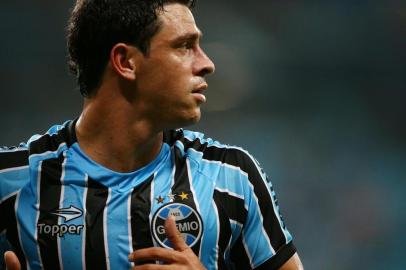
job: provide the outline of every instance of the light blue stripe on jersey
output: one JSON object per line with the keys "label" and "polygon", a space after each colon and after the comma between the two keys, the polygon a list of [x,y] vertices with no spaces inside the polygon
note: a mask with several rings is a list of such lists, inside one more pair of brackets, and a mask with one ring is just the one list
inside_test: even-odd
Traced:
{"label": "light blue stripe on jersey", "polygon": [[[61,143],[56,151],[49,151],[44,153],[34,154],[29,157],[30,165],[30,185],[26,185],[21,191],[18,202],[17,213],[19,222],[18,226],[18,230],[20,234],[21,244],[24,253],[26,257],[27,263],[32,270],[41,269],[41,263],[39,247],[36,243],[37,241],[37,223],[39,216],[39,189],[42,161],[46,159],[57,158],[61,153],[67,149],[66,143]],[[32,206],[36,207],[33,212]],[[31,239],[33,235],[36,239]]]}
{"label": "light blue stripe on jersey", "polygon": [[200,201],[200,206],[202,213],[202,217],[204,221],[204,232],[202,236],[201,255],[201,260],[204,265],[207,266],[207,269],[217,269],[217,259],[219,250],[217,243],[218,243],[219,231],[217,211],[215,204],[212,198],[205,201]]}
{"label": "light blue stripe on jersey", "polygon": [[107,244],[110,261],[109,259],[110,267],[106,269],[130,269],[131,265],[128,260],[128,256],[131,252],[128,237],[130,233],[129,231],[129,227],[124,225],[128,223],[128,196],[125,196],[116,190],[110,188],[110,195],[106,205],[107,213],[107,220],[105,220],[107,227],[105,233],[107,233]]}
{"label": "light blue stripe on jersey", "polygon": [[158,204],[156,198],[161,195],[165,199],[164,203],[168,203],[169,201],[167,196],[170,192],[171,182],[170,176],[173,169],[173,160],[171,160],[171,152],[169,144],[164,143],[162,146],[161,151],[157,158],[151,163],[139,171],[139,175],[143,178],[138,177],[137,183],[129,186],[134,188],[140,185],[152,175],[155,175],[151,185],[151,216],[162,204]]}
{"label": "light blue stripe on jersey", "polygon": [[[174,161],[172,155],[170,155],[171,152],[168,144],[164,143],[163,147],[167,148],[169,154],[166,158],[162,168],[158,170],[154,176],[154,180],[152,181],[151,188],[151,211],[150,220],[152,216],[162,205],[170,202],[168,195],[171,193],[171,188],[173,184],[172,174],[174,167]],[[163,203],[157,203],[157,199],[160,195],[164,199]]]}
{"label": "light blue stripe on jersey", "polygon": [[[217,225],[217,215],[213,215],[217,210],[213,208],[213,197],[214,183],[213,178],[210,178],[203,174],[199,170],[198,163],[193,160],[193,159],[188,159],[188,163],[191,175],[195,176],[190,179],[192,192],[194,192],[194,197],[195,201],[203,220],[204,225],[203,227],[204,231],[202,236],[200,258],[203,264],[209,269],[215,269],[217,264],[216,257],[212,255],[217,254],[217,234],[212,232],[218,232],[219,229]],[[193,153],[199,154],[195,150]]]}
{"label": "light blue stripe on jersey", "polygon": [[[272,247],[268,236],[263,226],[263,218],[259,208],[258,202],[258,198],[256,197],[252,186],[250,186],[251,192],[247,191],[245,195],[245,199],[249,205],[247,220],[244,226],[243,231],[243,242],[249,244],[245,246],[250,258],[250,259],[255,258],[255,261],[251,261],[252,267],[255,267],[262,263],[271,257],[270,255],[274,255],[275,251]],[[248,235],[244,234],[245,231],[252,231]]]}
{"label": "light blue stripe on jersey", "polygon": [[0,171],[0,176],[1,180],[0,183],[0,203],[14,194],[24,185],[28,182],[29,176],[29,170],[28,165],[26,166],[18,167],[11,170],[6,170]]}
{"label": "light blue stripe on jersey", "polygon": [[[34,270],[41,269],[39,249],[36,243],[37,237],[37,228],[36,226],[38,218],[37,214],[39,209],[38,195],[40,172],[40,167],[43,162],[38,162],[34,172],[34,169],[30,176],[30,184],[22,188],[17,203],[17,211],[18,229],[21,241],[21,246],[26,257],[28,268]],[[36,209],[32,210],[33,205]],[[34,235],[35,239],[31,239]]]}
{"label": "light blue stripe on jersey", "polygon": [[[74,225],[79,226],[85,224],[85,206],[84,195],[86,183],[86,175],[77,169],[77,166],[72,159],[70,159],[69,154],[64,167],[63,184],[62,188],[63,190],[63,203],[61,208],[68,208],[73,206],[82,210],[82,216],[80,217],[63,223],[67,225]],[[67,270],[72,269],[82,269],[82,260],[74,259],[63,259],[66,258],[81,258],[83,253],[83,247],[84,227],[81,230],[82,233],[77,235],[73,234],[68,237],[58,237],[58,241],[60,241],[60,247],[59,251],[61,255],[60,257],[63,268]]]}
{"label": "light blue stripe on jersey", "polygon": [[[211,248],[211,249],[210,253],[215,255],[209,260],[205,259],[208,264],[210,269],[218,270],[218,265],[219,257],[221,256],[219,247],[218,242],[219,244],[220,227],[220,223],[218,210],[215,202],[214,199],[211,202],[211,206],[213,215],[211,215],[215,217],[213,224],[214,225],[207,229],[207,232],[216,232],[216,236],[215,234],[214,237],[211,237],[211,240],[215,242],[210,246],[206,248]],[[203,248],[207,245],[202,245],[202,250],[207,250]]]}

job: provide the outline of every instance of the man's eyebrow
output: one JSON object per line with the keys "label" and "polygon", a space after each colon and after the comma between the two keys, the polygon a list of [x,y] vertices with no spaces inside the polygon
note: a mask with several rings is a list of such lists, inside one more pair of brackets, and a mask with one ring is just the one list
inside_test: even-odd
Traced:
{"label": "man's eyebrow", "polygon": [[173,42],[178,43],[178,42],[182,42],[192,40],[196,40],[200,39],[203,35],[203,34],[199,29],[197,32],[189,33],[187,33],[178,37],[175,38]]}

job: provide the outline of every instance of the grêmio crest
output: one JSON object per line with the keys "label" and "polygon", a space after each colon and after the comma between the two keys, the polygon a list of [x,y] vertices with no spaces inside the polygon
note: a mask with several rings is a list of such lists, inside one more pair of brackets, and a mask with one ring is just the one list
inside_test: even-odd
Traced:
{"label": "gr\u00eamio crest", "polygon": [[165,205],[164,205],[157,210],[153,216],[151,226],[151,231],[154,238],[156,242],[158,242],[160,246],[167,248],[172,248],[172,245],[165,234],[165,230],[164,226],[166,218],[170,215],[175,216],[176,227],[180,232],[185,242],[189,247],[193,247],[200,239],[202,235],[203,229],[203,225],[201,217],[199,213],[193,208],[185,204],[181,203],[170,203]]}

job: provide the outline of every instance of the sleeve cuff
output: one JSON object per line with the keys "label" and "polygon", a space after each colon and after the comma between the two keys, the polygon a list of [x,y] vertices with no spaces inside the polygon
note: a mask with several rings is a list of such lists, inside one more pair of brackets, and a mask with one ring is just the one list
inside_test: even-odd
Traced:
{"label": "sleeve cuff", "polygon": [[296,247],[294,246],[292,241],[289,242],[289,243],[285,245],[276,252],[276,254],[261,264],[254,268],[256,270],[277,270],[296,253]]}

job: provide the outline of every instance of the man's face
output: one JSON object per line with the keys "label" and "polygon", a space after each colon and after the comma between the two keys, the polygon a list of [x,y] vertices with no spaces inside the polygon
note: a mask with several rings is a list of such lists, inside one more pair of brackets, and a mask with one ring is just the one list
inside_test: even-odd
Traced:
{"label": "man's face", "polygon": [[199,43],[201,34],[195,23],[193,15],[186,6],[174,3],[165,5],[164,10],[157,15],[161,23],[160,29],[151,40],[148,54],[141,60],[136,72],[136,81],[137,95],[142,101],[143,110],[154,123],[162,128],[176,128],[195,123],[199,120],[201,115],[200,106],[206,99],[203,92],[208,86],[203,76],[214,72],[214,65],[200,47]]}

